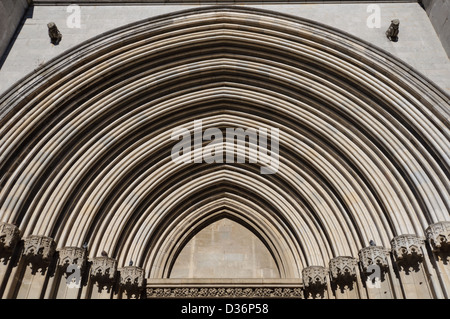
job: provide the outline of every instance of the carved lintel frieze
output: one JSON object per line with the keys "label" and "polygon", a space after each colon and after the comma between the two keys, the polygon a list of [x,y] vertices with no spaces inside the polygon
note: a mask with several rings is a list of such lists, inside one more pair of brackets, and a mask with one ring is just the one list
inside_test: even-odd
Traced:
{"label": "carved lintel frieze", "polygon": [[337,279],[341,279],[346,278],[348,279],[356,277],[357,262],[356,258],[345,256],[340,256],[330,260],[329,267],[332,278]]}
{"label": "carved lintel frieze", "polygon": [[246,288],[234,287],[213,288],[203,287],[166,288],[160,287],[147,287],[147,298],[278,298],[282,297],[287,298],[303,298],[303,292],[301,288],[264,288],[244,287]]}
{"label": "carved lintel frieze", "polygon": [[86,260],[86,251],[84,248],[74,247],[65,247],[60,249],[59,250],[59,258],[58,265],[62,267],[66,267],[69,265],[76,265],[80,267],[82,269]]}
{"label": "carved lintel frieze", "polygon": [[388,261],[387,259],[389,255],[389,251],[385,247],[379,246],[370,246],[364,248],[359,251],[359,259],[361,263],[361,267],[363,271],[367,271],[367,268],[372,265],[379,265],[382,269],[388,267]]}
{"label": "carved lintel frieze", "polygon": [[56,243],[54,242],[53,238],[45,236],[33,235],[26,238],[24,242],[24,248],[23,255],[27,257],[37,257],[45,261],[50,261],[53,256],[56,247]]}
{"label": "carved lintel frieze", "polygon": [[309,266],[311,267],[307,267],[302,270],[302,274],[303,282],[305,287],[309,287],[315,285],[326,285],[327,281],[326,277],[328,276],[328,269],[322,266]]}
{"label": "carved lintel frieze", "polygon": [[93,258],[91,267],[90,272],[91,276],[100,278],[113,280],[115,278],[117,267],[117,262],[114,258],[104,257],[97,257]]}
{"label": "carved lintel frieze", "polygon": [[142,268],[134,266],[129,266],[119,269],[120,273],[120,284],[123,286],[130,286],[143,287],[144,283],[144,271]]}
{"label": "carved lintel frieze", "polygon": [[426,236],[433,250],[434,251],[438,251],[442,248],[450,245],[450,222],[446,221],[429,225],[429,226],[426,230]]}
{"label": "carved lintel frieze", "polygon": [[398,260],[416,256],[421,258],[423,254],[421,248],[424,244],[424,239],[416,235],[408,234],[404,234],[406,235],[401,235],[396,237],[392,239],[391,244],[392,251],[394,255]]}
{"label": "carved lintel frieze", "polygon": [[20,239],[20,232],[17,226],[16,226],[12,224],[4,223],[0,223],[0,250],[12,251]]}

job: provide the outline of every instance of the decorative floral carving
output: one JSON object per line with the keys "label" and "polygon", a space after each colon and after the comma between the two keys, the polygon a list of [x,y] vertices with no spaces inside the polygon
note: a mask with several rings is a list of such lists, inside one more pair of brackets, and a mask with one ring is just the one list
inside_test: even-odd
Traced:
{"label": "decorative floral carving", "polygon": [[83,267],[85,260],[86,250],[82,248],[76,247],[64,247],[59,250],[59,265],[62,266],[66,266],[68,265],[75,264],[81,267]]}
{"label": "decorative floral carving", "polygon": [[329,267],[332,277],[336,279],[342,277],[351,277],[356,276],[356,271],[357,263],[356,258],[344,256],[339,256],[341,257],[337,257],[330,260]]}
{"label": "decorative floral carving", "polygon": [[30,257],[38,257],[44,261],[48,261],[52,258],[55,251],[56,244],[53,239],[49,237],[43,236],[32,235],[25,239],[24,244],[24,250],[23,255]]}
{"label": "decorative floral carving", "polygon": [[367,267],[371,265],[378,265],[381,267],[388,267],[387,255],[389,255],[389,251],[385,247],[379,246],[370,246],[364,248],[359,251],[359,259],[361,263],[361,267],[363,271],[367,271]]}
{"label": "decorative floral carving", "polygon": [[303,282],[305,287],[309,287],[313,285],[326,285],[327,281],[326,278],[328,274],[328,270],[324,267],[320,266],[311,266],[303,269],[302,274]]}
{"label": "decorative floral carving", "polygon": [[420,237],[416,235],[407,234],[405,235],[401,235],[396,237],[391,241],[392,251],[394,255],[397,259],[401,259],[413,256],[423,256],[421,248],[424,244],[424,240]]}
{"label": "decorative floral carving", "polygon": [[150,298],[206,298],[233,298],[237,297],[246,298],[250,298],[254,297],[261,298],[277,298],[281,297],[294,298],[303,298],[303,293],[301,288],[252,288],[227,287],[219,288],[167,288],[147,287],[147,297]]}
{"label": "decorative floral carving", "polygon": [[445,221],[429,225],[429,226],[426,230],[426,235],[429,242],[434,251],[439,251],[443,247],[449,245],[450,237],[450,222]]}
{"label": "decorative floral carving", "polygon": [[16,225],[5,223],[0,223],[0,250],[4,249],[9,251],[13,249],[16,245],[20,238],[20,232]]}
{"label": "decorative floral carving", "polygon": [[120,271],[120,284],[124,286],[127,285],[134,285],[138,287],[142,287],[144,284],[144,270],[141,268],[134,266],[126,266],[128,267],[121,268]]}

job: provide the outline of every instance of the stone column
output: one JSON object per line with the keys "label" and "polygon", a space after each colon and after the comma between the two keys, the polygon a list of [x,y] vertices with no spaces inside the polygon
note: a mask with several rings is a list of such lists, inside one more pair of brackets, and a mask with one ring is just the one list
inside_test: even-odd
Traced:
{"label": "stone column", "polygon": [[8,281],[11,276],[12,270],[16,266],[18,258],[14,256],[15,249],[20,239],[20,231],[15,225],[6,223],[0,223],[0,298],[2,298],[5,289],[8,285]]}
{"label": "stone column", "polygon": [[90,272],[91,299],[111,299],[115,284],[117,267],[117,262],[115,259],[107,257],[95,257],[92,261]]}
{"label": "stone column", "polygon": [[20,263],[21,273],[19,285],[15,298],[22,299],[32,299],[43,298],[47,283],[47,272],[49,272],[55,250],[56,244],[52,238],[44,236],[32,235],[25,239],[24,244],[22,259]]}
{"label": "stone column", "polygon": [[445,298],[450,298],[450,293],[447,287],[450,287],[450,269],[449,265],[450,259],[450,222],[446,221],[432,224],[426,229],[426,236],[431,248],[433,257],[432,261],[434,266],[435,266],[439,282]]}
{"label": "stone column", "polygon": [[391,242],[392,252],[399,271],[401,282],[406,299],[424,299],[433,298],[433,293],[432,293],[428,276],[424,269],[423,261],[426,256],[424,256],[422,248],[424,244],[424,239],[416,235],[410,234],[406,234],[395,237]]}
{"label": "stone column", "polygon": [[305,290],[304,297],[307,299],[328,299],[327,282],[328,271],[325,267],[319,266],[311,266],[303,269],[302,272],[302,276],[304,287],[304,292]]}
{"label": "stone column", "polygon": [[58,250],[58,264],[57,271],[55,275],[54,290],[48,297],[50,298],[63,299],[78,299],[83,285],[83,276],[85,272],[86,256],[86,251],[84,248],[74,247],[65,247]]}
{"label": "stone column", "polygon": [[385,248],[381,246],[371,246],[363,248],[359,252],[359,256],[362,278],[365,283],[369,299],[390,299],[394,298],[393,289],[391,282],[389,279],[389,268],[388,263],[389,251]]}
{"label": "stone column", "polygon": [[142,268],[134,266],[128,266],[120,269],[120,287],[122,298],[133,299],[140,299],[143,291],[145,287],[144,282],[144,271]]}
{"label": "stone column", "polygon": [[332,289],[337,299],[355,299],[360,298],[358,293],[357,280],[357,262],[356,258],[344,256],[340,256],[330,260],[329,266],[331,277],[331,281]]}

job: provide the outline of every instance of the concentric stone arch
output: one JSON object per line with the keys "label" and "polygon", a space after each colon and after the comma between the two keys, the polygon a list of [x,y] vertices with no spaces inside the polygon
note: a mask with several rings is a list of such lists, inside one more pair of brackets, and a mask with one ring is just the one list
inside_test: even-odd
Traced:
{"label": "concentric stone arch", "polygon": [[[105,251],[123,267],[131,260],[144,269],[146,278],[165,278],[176,247],[200,219],[192,217],[199,202],[203,218],[207,218],[209,202],[219,201],[222,208],[252,219],[259,234],[271,246],[285,278],[299,278],[302,268],[315,265],[327,265],[331,258],[355,255],[372,240],[387,247],[393,237],[404,234],[423,235],[429,224],[449,221],[449,97],[425,78],[391,55],[345,33],[307,20],[262,10],[233,7],[208,7],[174,13],[138,22],[101,35],[54,59],[19,82],[0,98],[0,222],[18,225],[23,238],[38,235],[52,237],[59,247],[79,247],[88,242],[90,259]],[[280,129],[280,169],[275,175],[260,175],[258,167],[247,164],[204,164],[178,165],[171,161],[171,131],[181,125],[192,130],[195,119],[202,119],[204,127],[276,127]]]}

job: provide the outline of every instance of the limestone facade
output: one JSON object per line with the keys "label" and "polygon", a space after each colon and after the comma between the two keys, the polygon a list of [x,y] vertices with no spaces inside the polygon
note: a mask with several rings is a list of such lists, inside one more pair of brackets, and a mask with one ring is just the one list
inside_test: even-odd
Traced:
{"label": "limestone facade", "polygon": [[[390,41],[381,29],[382,46],[316,20],[251,6],[195,6],[162,12],[160,6],[152,16],[99,33],[100,27],[93,29],[92,38],[73,40],[59,20],[38,22],[44,26],[54,21],[62,36],[60,44],[52,44],[47,29],[45,34],[46,60],[25,77],[21,73],[0,98],[0,298],[54,298],[83,299],[226,297],[373,299],[404,298],[448,298],[450,285],[449,254],[449,118],[450,100],[445,87],[382,47],[405,53],[398,46],[409,32],[401,16],[398,42]],[[195,122],[201,119],[205,137],[207,129],[222,131],[228,128],[279,129],[279,153],[271,147],[271,155],[277,155],[277,172],[263,175],[257,162],[200,162],[178,163],[172,160],[173,131],[187,132],[195,140]],[[36,5],[36,18],[46,10]],[[0,72],[4,77],[13,56]],[[447,60],[441,63],[444,81]],[[71,45],[61,52],[67,38]]]}

